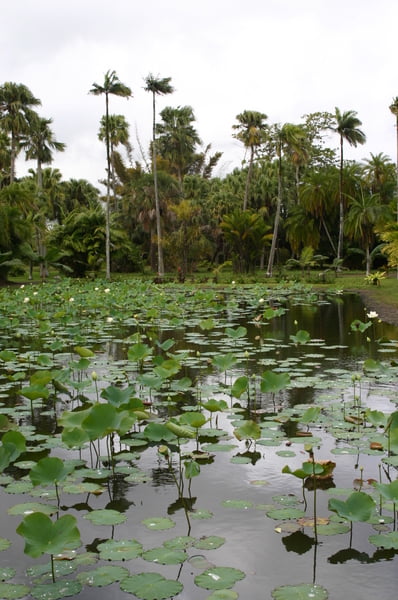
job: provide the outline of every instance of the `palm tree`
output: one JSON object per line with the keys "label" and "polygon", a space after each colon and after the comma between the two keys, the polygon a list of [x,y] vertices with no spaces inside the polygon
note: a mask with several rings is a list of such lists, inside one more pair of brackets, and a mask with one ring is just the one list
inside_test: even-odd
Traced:
{"label": "palm tree", "polygon": [[[40,207],[35,216],[35,224],[37,244],[37,250],[39,258],[43,258],[47,252],[44,243],[44,236],[46,228],[46,207],[42,206],[42,192],[43,186],[42,165],[47,164],[52,162],[52,150],[63,151],[67,145],[54,139],[54,134],[49,126],[53,120],[39,117],[35,112],[28,117],[30,124],[30,128],[28,134],[24,136],[20,142],[20,147],[24,149],[27,160],[33,159],[37,161],[37,184],[39,199],[38,206]],[[41,276],[43,279],[47,271],[45,262],[43,259],[40,263]]]}
{"label": "palm tree", "polygon": [[250,150],[249,165],[246,182],[243,205],[243,211],[247,210],[248,199],[254,159],[257,150],[265,142],[265,133],[269,127],[263,122],[268,118],[266,114],[255,111],[246,110],[236,116],[238,124],[233,125],[233,129],[237,130],[237,133],[233,136],[244,144],[245,148]]}
{"label": "palm tree", "polygon": [[169,107],[164,108],[160,114],[163,122],[156,124],[157,142],[157,149],[161,157],[167,161],[169,172],[177,177],[181,191],[182,191],[183,179],[184,175],[188,174],[195,163],[196,156],[195,149],[197,145],[202,143],[200,138],[192,123],[196,120],[191,106],[184,106],[175,108]]}
{"label": "palm tree", "polygon": [[339,134],[340,144],[340,168],[339,191],[339,232],[337,254],[337,260],[342,259],[343,246],[344,224],[344,204],[343,181],[343,173],[344,159],[343,148],[344,140],[347,141],[350,145],[355,147],[359,144],[363,145],[366,141],[366,137],[362,130],[358,128],[363,124],[358,118],[356,111],[350,110],[342,113],[336,106],[335,111],[335,119],[336,123],[332,130]]}
{"label": "palm tree", "polygon": [[105,132],[107,165],[106,206],[105,220],[106,224],[105,228],[106,238],[105,244],[106,262],[106,278],[110,279],[111,275],[110,258],[110,180],[111,176],[110,153],[110,140],[109,117],[109,94],[127,98],[132,96],[131,89],[122,83],[117,76],[115,71],[108,70],[105,74],[103,86],[94,82],[89,93],[96,95],[105,95],[105,103],[106,107],[105,118]]}
{"label": "palm tree", "polygon": [[30,122],[34,114],[32,107],[41,105],[41,101],[33,96],[32,92],[25,85],[12,82],[5,82],[0,88],[0,124],[5,132],[10,133],[11,141],[10,170],[10,183],[13,183],[15,178],[15,163],[18,152],[18,142],[21,135],[26,134],[29,130]]}
{"label": "palm tree", "polygon": [[397,220],[398,218],[398,96],[394,98],[393,99],[392,104],[389,106],[390,110],[394,115],[396,118],[396,130],[397,150],[397,162],[396,166],[397,182]]}
{"label": "palm tree", "polygon": [[380,203],[380,199],[378,194],[366,194],[361,190],[359,195],[351,199],[350,205],[345,224],[346,233],[355,241],[359,241],[365,253],[366,267],[366,275],[370,275],[371,265],[371,246],[374,242],[375,238],[375,225],[380,224],[381,220],[386,221],[385,208]]}
{"label": "palm tree", "polygon": [[158,187],[157,168],[156,137],[156,96],[165,95],[173,93],[174,89],[171,84],[171,77],[162,78],[149,74],[145,79],[145,91],[152,93],[153,116],[152,121],[152,166],[154,183],[155,199],[155,210],[156,216],[157,238],[158,260],[158,274],[160,278],[164,276],[163,249],[162,244],[161,219]]}
{"label": "palm tree", "polygon": [[320,221],[320,224],[324,230],[332,251],[335,256],[337,253],[335,242],[332,237],[328,225],[331,218],[334,222],[335,210],[335,206],[337,206],[338,196],[338,178],[339,174],[337,168],[333,166],[319,170],[311,170],[306,176],[300,188],[300,203],[303,207],[311,216]]}
{"label": "palm tree", "polygon": [[42,165],[51,163],[53,159],[52,150],[63,152],[67,148],[65,144],[54,139],[54,134],[50,127],[53,120],[40,117],[34,114],[30,122],[30,131],[24,136],[20,142],[20,147],[25,150],[26,160],[37,160],[37,184],[40,191],[43,185],[42,176]]}
{"label": "palm tree", "polygon": [[271,134],[271,141],[277,158],[278,166],[278,191],[277,202],[272,241],[271,246],[267,270],[267,276],[271,278],[275,258],[276,246],[278,234],[282,204],[283,200],[282,171],[282,158],[283,154],[292,155],[293,151],[300,152],[300,148],[305,144],[305,132],[301,126],[289,123],[285,123],[282,127],[279,125],[274,125]]}
{"label": "palm tree", "polygon": [[[109,115],[108,124],[109,130],[110,152],[111,176],[114,198],[116,195],[115,168],[115,148],[120,145],[124,146],[129,157],[131,158],[132,148],[129,139],[129,125],[124,116],[122,115]],[[106,119],[104,115],[101,119],[98,137],[100,141],[106,141]]]}
{"label": "palm tree", "polygon": [[260,258],[263,247],[269,242],[270,236],[269,232],[270,228],[260,212],[254,213],[238,209],[224,216],[223,220],[220,225],[234,258],[234,269],[238,272],[248,272],[255,267],[256,258]]}
{"label": "palm tree", "polygon": [[11,158],[11,152],[10,141],[5,131],[0,129],[0,187],[1,187],[9,182],[9,170]]}

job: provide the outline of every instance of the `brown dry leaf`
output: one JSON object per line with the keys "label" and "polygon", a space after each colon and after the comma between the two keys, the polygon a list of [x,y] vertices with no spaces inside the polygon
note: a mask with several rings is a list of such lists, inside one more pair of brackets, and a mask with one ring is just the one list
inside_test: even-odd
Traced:
{"label": "brown dry leaf", "polygon": [[370,445],[370,449],[375,450],[383,450],[383,445],[379,442],[371,442]]}
{"label": "brown dry leaf", "polygon": [[[314,519],[309,517],[304,517],[297,520],[297,521],[301,526],[306,527],[314,527]],[[329,522],[329,518],[325,517],[317,517],[316,521],[317,525],[327,525]]]}

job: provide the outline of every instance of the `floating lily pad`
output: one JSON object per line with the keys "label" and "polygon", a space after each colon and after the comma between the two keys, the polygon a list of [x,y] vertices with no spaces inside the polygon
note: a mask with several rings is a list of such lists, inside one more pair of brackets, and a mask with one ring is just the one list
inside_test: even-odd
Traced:
{"label": "floating lily pad", "polygon": [[398,531],[393,531],[381,534],[377,534],[369,536],[369,542],[376,546],[387,549],[393,549],[398,550]]}
{"label": "floating lily pad", "polygon": [[184,586],[178,581],[166,579],[161,575],[157,573],[142,573],[124,578],[120,585],[122,591],[133,594],[141,600],[160,600],[172,597],[180,593]]}
{"label": "floating lily pad", "polygon": [[342,523],[330,522],[326,524],[318,524],[317,531],[318,535],[327,535],[325,536],[333,535],[337,535],[346,533],[350,530],[350,526]]}
{"label": "floating lily pad", "polygon": [[5,488],[5,492],[9,493],[10,494],[20,494],[29,493],[33,488],[33,484],[29,481],[15,481],[15,482],[8,484]]}
{"label": "floating lily pad", "polygon": [[220,444],[215,443],[211,444],[207,444],[203,445],[203,450],[207,451],[208,452],[227,452],[231,451],[236,448],[237,448],[237,444]]}
{"label": "floating lily pad", "polygon": [[206,570],[205,572],[195,577],[194,581],[197,586],[206,589],[218,590],[231,588],[237,582],[245,577],[245,573],[237,569],[230,567],[215,567]]}
{"label": "floating lily pad", "polygon": [[275,600],[326,600],[328,597],[328,593],[326,589],[321,586],[314,584],[301,584],[297,585],[289,585],[278,587],[271,592],[272,597]]}
{"label": "floating lily pad", "polygon": [[86,468],[88,469],[83,469],[79,470],[79,472],[80,476],[89,479],[106,479],[110,477],[112,473],[111,470],[107,469],[90,469]]}
{"label": "floating lily pad", "polygon": [[208,596],[206,600],[235,600],[239,598],[239,594],[236,592],[232,590],[227,589],[223,589],[221,590],[216,590],[209,596]]}
{"label": "floating lily pad", "polygon": [[133,539],[131,540],[110,540],[100,543],[97,548],[98,548],[100,554],[100,558],[104,560],[129,560],[137,557],[141,555],[143,549],[142,544]]}
{"label": "floating lily pad", "polygon": [[177,536],[177,537],[164,541],[163,544],[166,548],[177,549],[184,549],[188,547],[192,546],[196,539],[190,536]]}
{"label": "floating lily pad", "polygon": [[80,582],[76,581],[61,581],[53,583],[40,585],[33,587],[30,593],[36,600],[58,600],[65,597],[73,596],[79,594],[82,588]]}
{"label": "floating lily pad", "polygon": [[70,494],[84,494],[91,493],[97,495],[103,493],[104,489],[99,485],[92,482],[82,482],[78,483],[69,483],[63,486],[63,492]]}
{"label": "floating lily pad", "polygon": [[229,508],[241,509],[246,510],[253,507],[253,503],[249,501],[241,500],[231,500],[229,499],[222,502],[222,505]]}
{"label": "floating lily pad", "polygon": [[258,486],[264,486],[269,485],[269,482],[265,480],[252,480],[249,482],[251,485]]}
{"label": "floating lily pad", "polygon": [[214,516],[212,512],[204,509],[198,509],[188,513],[190,517],[190,518],[198,520],[206,519],[210,519]]}
{"label": "floating lily pad", "polygon": [[283,508],[279,509],[278,508],[270,510],[266,513],[268,517],[279,520],[290,519],[296,519],[300,518],[304,516],[304,511],[294,508]]}
{"label": "floating lily pad", "polygon": [[233,464],[248,464],[252,462],[251,459],[251,458],[243,456],[235,456],[231,458],[230,462]]}
{"label": "floating lily pad", "polygon": [[7,512],[11,515],[27,515],[36,512],[40,512],[49,515],[54,514],[58,511],[58,507],[54,505],[45,504],[36,502],[25,503],[17,504],[9,508]]}
{"label": "floating lily pad", "polygon": [[283,505],[284,506],[294,506],[300,503],[300,500],[295,495],[291,494],[287,494],[285,495],[276,495],[272,497],[273,501]]}
{"label": "floating lily pad", "polygon": [[155,530],[164,530],[172,528],[175,526],[175,522],[173,521],[169,518],[160,518],[154,517],[156,518],[148,518],[142,521],[142,522],[148,529]]}
{"label": "floating lily pad", "polygon": [[166,565],[167,564],[177,564],[185,562],[188,556],[184,550],[167,548],[163,546],[146,551],[142,554],[142,558],[147,561],[154,562]]}
{"label": "floating lily pad", "polygon": [[82,572],[77,575],[77,580],[83,585],[101,587],[109,585],[117,581],[120,581],[129,575],[129,570],[123,567],[111,565],[96,568],[94,570]]}
{"label": "floating lily pad", "polygon": [[11,542],[8,539],[4,538],[0,538],[0,551],[3,551],[7,549],[11,546]]}
{"label": "floating lily pad", "polygon": [[222,546],[225,542],[225,538],[218,536],[206,536],[208,537],[203,537],[197,540],[193,544],[193,546],[198,549],[207,550],[216,549]]}
{"label": "floating lily pad", "polygon": [[30,593],[30,589],[28,586],[21,584],[8,583],[0,582],[0,597],[4,600],[15,600],[26,597]]}
{"label": "floating lily pad", "polygon": [[341,448],[333,448],[331,451],[332,454],[339,455],[354,455],[358,453],[358,449],[357,448],[349,447],[345,447]]}
{"label": "floating lily pad", "polygon": [[279,450],[281,451],[277,451],[276,454],[281,457],[292,457],[296,456],[296,453],[294,451],[290,450]]}
{"label": "floating lily pad", "polygon": [[0,567],[0,579],[1,581],[5,581],[12,578],[16,574],[16,570],[14,568],[10,567]]}
{"label": "floating lily pad", "polygon": [[115,510],[111,509],[100,509],[98,510],[94,510],[84,515],[84,518],[91,521],[95,525],[116,525],[125,522],[128,517]]}

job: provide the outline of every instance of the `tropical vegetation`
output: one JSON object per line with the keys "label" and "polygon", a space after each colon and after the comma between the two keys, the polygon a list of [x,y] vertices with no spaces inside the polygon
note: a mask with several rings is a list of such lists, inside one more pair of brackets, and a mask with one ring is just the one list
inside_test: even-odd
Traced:
{"label": "tropical vegetation", "polygon": [[[112,273],[150,269],[156,279],[164,280],[165,273],[182,279],[204,270],[213,271],[230,262],[237,273],[264,270],[264,276],[282,272],[289,261],[299,260],[303,248],[326,258],[315,268],[357,268],[369,274],[372,268],[396,267],[397,261],[397,168],[392,159],[381,152],[359,161],[345,159],[345,144],[356,146],[365,143],[366,136],[356,111],[335,108],[334,112],[316,112],[304,115],[299,123],[271,123],[264,112],[244,109],[231,124],[231,135],[242,143],[242,165],[229,172],[223,172],[222,153],[213,151],[209,141],[203,142],[196,125],[193,106],[165,106],[164,97],[172,93],[171,77],[150,74],[146,77],[144,90],[152,95],[152,138],[147,149],[139,144],[139,157],[135,152],[128,121],[122,114],[112,114],[109,109],[110,96],[132,97],[131,88],[120,81],[115,71],[108,70],[101,84],[93,83],[90,93],[105,96],[105,113],[99,121],[98,139],[106,144],[106,178],[95,185],[85,180],[63,180],[62,173],[52,166],[58,152],[68,152],[68,147],[54,135],[52,118],[38,114],[41,102],[23,83],[5,82],[0,87],[0,230],[1,279],[6,280],[9,275],[26,272],[31,278],[35,266],[39,266],[42,279],[48,275],[47,258],[58,256],[52,263],[53,267],[78,277],[104,272],[108,280]],[[27,176],[18,177],[17,163],[23,157],[36,163]],[[83,237],[71,233],[75,223],[89,228]],[[330,147],[333,133],[337,134],[338,147]],[[397,116],[396,97],[389,108]]]}

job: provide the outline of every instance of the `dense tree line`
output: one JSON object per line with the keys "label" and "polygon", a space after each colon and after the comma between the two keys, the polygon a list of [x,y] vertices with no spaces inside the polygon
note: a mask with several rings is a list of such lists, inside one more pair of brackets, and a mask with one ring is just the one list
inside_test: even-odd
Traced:
{"label": "dense tree line", "polygon": [[[300,123],[269,123],[266,113],[245,109],[231,125],[231,134],[242,143],[242,165],[223,177],[214,176],[222,153],[212,151],[211,145],[202,141],[196,128],[194,111],[191,106],[165,107],[157,115],[156,98],[173,94],[171,79],[147,75],[144,88],[151,96],[153,110],[152,137],[147,153],[142,151],[142,161],[133,161],[129,125],[124,116],[111,113],[111,96],[132,97],[131,89],[121,82],[114,71],[107,71],[102,84],[94,83],[90,92],[105,98],[105,113],[99,124],[98,137],[106,146],[106,175],[104,195],[86,180],[64,180],[59,170],[51,166],[56,152],[67,152],[65,144],[57,140],[52,129],[52,119],[40,116],[37,111],[41,103],[25,85],[7,82],[0,86],[0,279],[5,280],[10,273],[39,266],[43,278],[51,265],[73,276],[85,276],[104,270],[108,279],[112,272],[141,271],[147,264],[160,279],[166,272],[178,272],[181,278],[203,266],[213,270],[229,260],[240,273],[262,268],[268,276],[285,264],[324,264],[363,268],[369,273],[375,258],[396,267],[398,261],[397,191],[398,173],[395,163],[381,152],[360,162],[345,160],[346,145],[362,145],[366,139],[360,119],[354,110],[305,114]],[[18,179],[15,160],[20,155],[37,163],[27,176]],[[398,97],[389,106],[398,123]],[[336,148],[328,147],[326,140],[333,137]]]}

